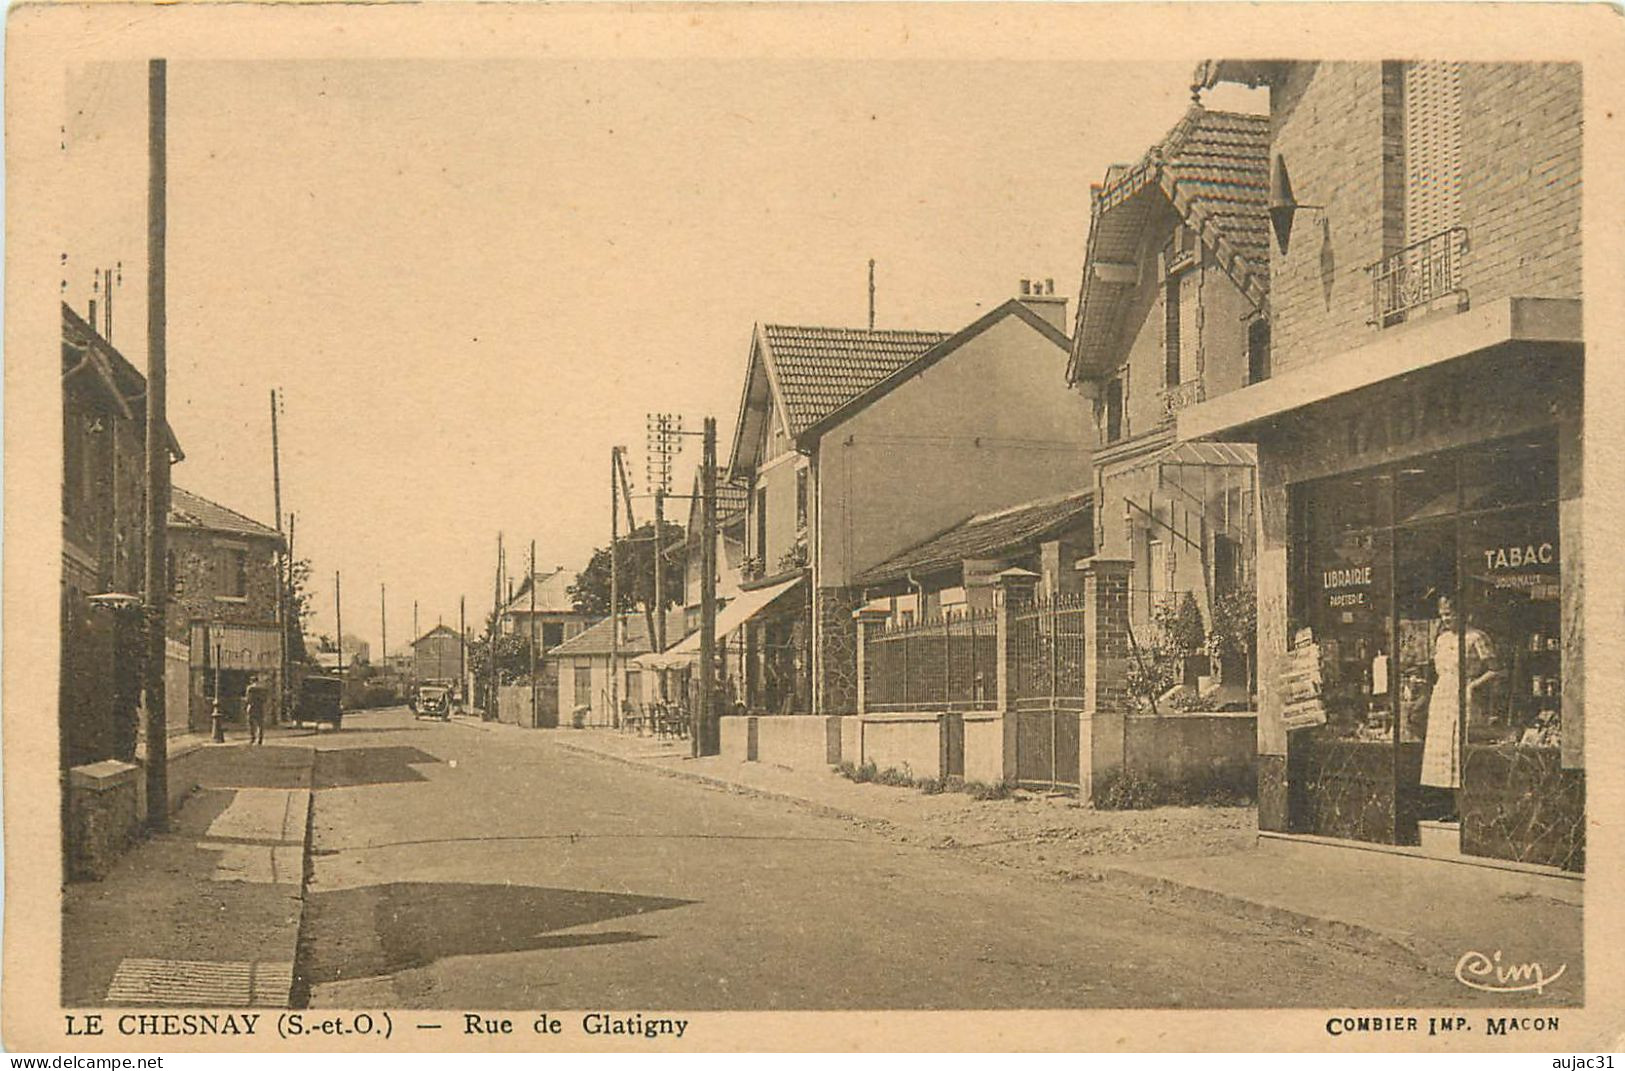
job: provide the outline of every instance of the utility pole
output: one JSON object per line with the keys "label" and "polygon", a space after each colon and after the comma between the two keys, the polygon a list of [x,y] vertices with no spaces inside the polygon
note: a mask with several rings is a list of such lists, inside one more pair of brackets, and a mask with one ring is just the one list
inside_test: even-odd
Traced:
{"label": "utility pole", "polygon": [[[626,472],[623,450],[616,467],[627,519],[627,536],[629,544],[633,544],[637,541],[636,532],[636,524],[631,487]],[[646,622],[646,634],[652,643],[655,634],[655,621],[656,615],[653,608],[653,600],[645,600],[644,611]]]}
{"label": "utility pole", "polygon": [[621,448],[616,446],[612,448],[610,478],[612,517],[610,549],[610,577],[611,583],[610,602],[611,644],[609,667],[609,690],[610,724],[618,728],[620,724],[618,674],[621,620],[619,610],[619,588],[617,564],[619,533],[619,498],[617,484]]}
{"label": "utility pole", "polygon": [[872,331],[875,325],[875,261],[872,257],[868,263],[868,328]]}
{"label": "utility pole", "polygon": [[536,559],[536,544],[534,538],[530,544],[529,569],[530,603],[528,642],[531,713],[530,727],[537,728],[537,696],[536,685],[537,645],[535,563]]}
{"label": "utility pole", "polygon": [[342,678],[344,671],[343,646],[342,619],[340,576],[339,572],[335,570],[335,595],[336,637],[338,674]]}
{"label": "utility pole", "polygon": [[380,610],[381,640],[382,648],[381,661],[387,673],[388,665],[387,630],[387,613],[386,588],[384,583],[380,583]]}
{"label": "utility pole", "polygon": [[716,601],[715,597],[716,495],[716,418],[706,417],[704,423],[702,462],[702,545],[699,702],[694,720],[691,751],[694,756],[717,754],[719,749],[712,739],[716,728],[715,695],[715,647]]}
{"label": "utility pole", "polygon": [[[275,617],[279,631],[279,656],[277,686],[277,701],[278,721],[284,720],[286,712],[288,673],[288,663],[286,617],[287,607],[287,590],[281,582],[286,570],[281,558],[286,548],[279,544],[278,551],[278,591]],[[281,504],[280,462],[278,427],[278,394],[274,388],[270,391],[274,506],[279,537],[283,532]]]}
{"label": "utility pole", "polygon": [[148,306],[147,329],[148,368],[145,413],[146,540],[145,589],[147,607],[146,750],[147,824],[156,832],[169,829],[167,727],[165,682],[167,577],[167,520],[170,498],[170,461],[167,418],[166,225],[167,160],[166,156],[167,60],[149,60],[149,174],[147,234],[148,258]]}
{"label": "utility pole", "polygon": [[489,647],[489,675],[486,711],[486,720],[495,720],[499,714],[497,706],[497,640],[501,625],[502,595],[502,564],[503,552],[502,535],[499,531],[497,547],[497,562],[494,581],[494,606],[488,643]]}
{"label": "utility pole", "polygon": [[655,534],[653,571],[654,589],[654,621],[655,629],[652,639],[652,646],[657,653],[663,653],[666,648],[666,642],[663,557],[664,489],[657,487],[654,494],[654,524]]}
{"label": "utility pole", "polygon": [[467,656],[466,595],[459,595],[459,683],[460,705],[468,703]]}

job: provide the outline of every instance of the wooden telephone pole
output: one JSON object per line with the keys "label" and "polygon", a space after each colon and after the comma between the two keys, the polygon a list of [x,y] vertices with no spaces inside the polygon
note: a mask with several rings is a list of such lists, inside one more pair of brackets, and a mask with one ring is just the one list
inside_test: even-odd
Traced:
{"label": "wooden telephone pole", "polygon": [[167,64],[165,59],[149,60],[148,306],[147,336],[148,366],[145,415],[146,539],[145,584],[148,650],[145,699],[147,822],[153,831],[167,831],[169,824],[167,764],[166,663],[166,607],[168,595],[167,525],[170,497],[170,460],[167,417],[166,302],[166,217],[167,165],[166,146]]}
{"label": "wooden telephone pole", "polygon": [[714,633],[716,621],[715,577],[716,573],[716,419],[708,416],[704,422],[702,462],[702,546],[700,647],[698,708],[694,717],[691,753],[696,756],[717,754],[720,750],[715,706],[716,658]]}
{"label": "wooden telephone pole", "polygon": [[529,618],[527,644],[529,651],[529,668],[531,711],[530,727],[537,728],[537,696],[536,683],[538,631],[536,621],[536,544],[534,538],[530,543],[529,566],[529,583],[530,587],[529,600]]}
{"label": "wooden telephone pole", "polygon": [[[285,558],[288,548],[284,543],[278,546],[278,588],[275,611],[275,618],[279,633],[279,656],[276,692],[277,698],[277,711],[276,718],[279,722],[285,718],[287,705],[288,667],[287,634],[288,589],[281,583],[287,572]],[[280,458],[278,428],[278,392],[273,388],[270,393],[273,464],[273,483],[274,505],[279,536],[283,533],[281,503]]]}
{"label": "wooden telephone pole", "polygon": [[610,619],[611,633],[609,669],[609,688],[610,724],[618,728],[620,724],[618,671],[621,623],[619,608],[619,582],[617,565],[619,533],[619,495],[617,482],[619,473],[620,446],[612,447],[610,479],[612,514],[610,553]]}
{"label": "wooden telephone pole", "polygon": [[342,620],[341,593],[341,581],[339,572],[335,570],[335,602],[337,658],[338,674],[342,678],[344,670]]}

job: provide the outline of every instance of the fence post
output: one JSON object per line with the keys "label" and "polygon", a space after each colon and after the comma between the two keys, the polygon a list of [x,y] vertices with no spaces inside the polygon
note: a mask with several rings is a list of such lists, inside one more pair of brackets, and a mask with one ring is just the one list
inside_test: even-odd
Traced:
{"label": "fence post", "polygon": [[1030,604],[1039,575],[1027,570],[1012,568],[996,574],[996,650],[994,670],[996,678],[996,709],[1000,712],[1003,745],[1002,766],[1004,779],[1012,781],[1017,779],[1017,730],[1015,672],[1017,659],[1014,617],[1018,611]]}
{"label": "fence post", "polygon": [[1127,758],[1126,736],[1129,707],[1127,676],[1130,655],[1128,638],[1129,626],[1128,587],[1134,564],[1130,561],[1092,557],[1076,563],[1083,582],[1083,625],[1084,641],[1083,700],[1079,728],[1080,799],[1093,800],[1096,782],[1112,772],[1123,769]]}
{"label": "fence post", "polygon": [[856,623],[857,639],[857,712],[860,715],[868,713],[868,688],[867,679],[869,635],[871,627],[877,627],[889,617],[888,611],[874,608],[861,608],[853,612],[853,618]]}

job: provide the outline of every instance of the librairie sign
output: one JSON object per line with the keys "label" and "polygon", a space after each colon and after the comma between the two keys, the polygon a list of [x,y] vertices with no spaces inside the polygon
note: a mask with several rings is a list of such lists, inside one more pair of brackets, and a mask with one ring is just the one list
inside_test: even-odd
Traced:
{"label": "librairie sign", "polygon": [[1322,586],[1327,598],[1327,606],[1334,609],[1349,609],[1368,605],[1367,589],[1372,586],[1372,566],[1366,565],[1322,570]]}

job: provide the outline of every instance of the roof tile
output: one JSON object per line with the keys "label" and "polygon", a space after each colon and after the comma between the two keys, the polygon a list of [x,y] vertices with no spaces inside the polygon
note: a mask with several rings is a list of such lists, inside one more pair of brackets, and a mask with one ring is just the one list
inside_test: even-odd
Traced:
{"label": "roof tile", "polygon": [[764,324],[763,329],[793,437],[852,398],[914,360],[950,335],[941,332],[813,327]]}
{"label": "roof tile", "polygon": [[170,527],[190,527],[272,539],[281,538],[278,531],[226,507],[178,487],[172,487],[168,522]]}
{"label": "roof tile", "polygon": [[922,573],[958,565],[966,559],[999,556],[1004,553],[1028,548],[1031,544],[1086,514],[1092,505],[1092,493],[1083,491],[1059,497],[1052,497],[977,515],[857,575],[853,581],[860,585],[872,585],[905,578],[909,573]]}

